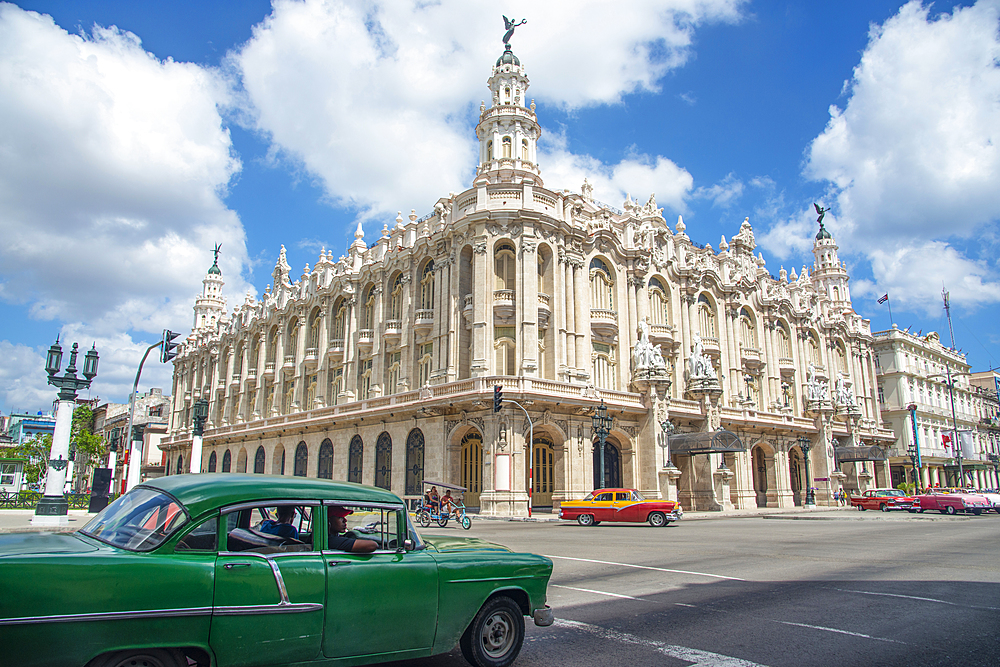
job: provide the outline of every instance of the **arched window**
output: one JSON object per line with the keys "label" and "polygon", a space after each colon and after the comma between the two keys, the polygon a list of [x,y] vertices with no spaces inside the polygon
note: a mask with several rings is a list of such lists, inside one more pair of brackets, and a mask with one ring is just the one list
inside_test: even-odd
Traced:
{"label": "arched window", "polygon": [[482,490],[482,464],[483,454],[482,435],[477,431],[471,431],[461,440],[461,485],[467,489],[465,496],[465,504],[469,506],[477,506],[479,502],[479,495]]}
{"label": "arched window", "polygon": [[290,357],[294,358],[297,352],[298,334],[300,323],[298,319],[294,319],[288,324],[287,335],[287,340],[285,348],[285,357]]}
{"label": "arched window", "polygon": [[495,248],[495,289],[500,290],[515,290],[516,268],[516,260],[515,249],[512,243],[506,242],[502,242]]}
{"label": "arched window", "polygon": [[359,360],[358,367],[359,376],[358,383],[358,399],[363,400],[371,397],[371,385],[373,362],[371,358]]}
{"label": "arched window", "polygon": [[420,309],[434,309],[434,261],[428,261],[424,266],[420,283]]}
{"label": "arched window", "polygon": [[318,466],[317,477],[323,479],[333,479],[333,473],[334,448],[330,439],[324,439],[319,450]]}
{"label": "arched window", "polygon": [[494,151],[493,150],[493,141],[491,140],[487,142],[487,146],[486,161],[488,162],[493,160]]}
{"label": "arched window", "polygon": [[243,448],[241,448],[238,455],[237,460],[237,468],[236,472],[241,473],[246,473],[247,469],[248,459],[246,450]]}
{"label": "arched window", "polygon": [[294,402],[295,385],[296,379],[292,378],[286,381],[285,390],[283,395],[282,410],[282,414],[288,414],[292,411],[292,407]]}
{"label": "arched window", "polygon": [[714,308],[710,300],[703,294],[698,296],[698,311],[700,331],[700,335],[703,337],[717,338],[715,319],[715,313]]}
{"label": "arched window", "polygon": [[217,457],[216,452],[212,451],[210,455],[208,461],[208,473],[215,473],[217,469]]}
{"label": "arched window", "polygon": [[617,390],[616,369],[616,359],[615,346],[603,343],[593,342],[593,379],[595,387],[613,390]]}
{"label": "arched window", "polygon": [[399,386],[401,371],[401,352],[390,352],[386,354],[386,380],[383,394],[388,395],[395,394]]}
{"label": "arched window", "polygon": [[525,161],[529,161],[529,145],[527,139],[522,139],[521,154],[521,159]]}
{"label": "arched window", "polygon": [[391,467],[392,447],[391,438],[387,432],[382,432],[378,437],[376,442],[375,463],[375,486],[388,490],[390,489],[391,479]]}
{"label": "arched window", "polygon": [[264,474],[265,472],[266,455],[263,446],[258,446],[255,454],[254,471],[255,474]]}
{"label": "arched window", "polygon": [[740,323],[740,339],[742,348],[757,349],[756,334],[753,317],[747,308],[743,307],[740,311],[739,319]]}
{"label": "arched window", "polygon": [[268,338],[266,361],[273,364],[276,360],[278,336],[278,329],[276,326],[272,328]]}
{"label": "arched window", "polygon": [[360,435],[354,435],[349,446],[348,471],[348,482],[361,483],[362,479],[363,461],[363,443]]}
{"label": "arched window", "polygon": [[429,383],[432,365],[433,353],[433,342],[429,342],[418,347],[419,358],[418,359],[418,372],[419,386],[422,387]]}
{"label": "arched window", "polygon": [[602,260],[595,258],[590,264],[591,298],[591,308],[605,310],[615,310],[614,299],[614,286],[613,273]]}
{"label": "arched window", "polygon": [[837,341],[835,345],[836,362],[836,372],[848,374],[848,365],[845,347],[841,341]]}
{"label": "arched window", "polygon": [[787,326],[784,322],[778,322],[776,330],[777,338],[778,356],[782,359],[792,359],[790,337]]}
{"label": "arched window", "polygon": [[412,429],[407,438],[406,451],[406,471],[405,494],[410,495],[419,495],[422,491],[422,485],[424,477],[424,437],[420,429]]}
{"label": "arched window", "polygon": [[510,136],[504,136],[502,142],[503,158],[512,158],[512,141]]}
{"label": "arched window", "polygon": [[318,384],[318,374],[312,374],[307,377],[306,394],[305,404],[302,409],[309,410],[315,407]]}
{"label": "arched window", "polygon": [[499,375],[516,375],[516,346],[514,336],[514,327],[495,327],[495,340],[494,344],[495,352],[495,367],[494,372]]}
{"label": "arched window", "polygon": [[361,329],[373,329],[374,325],[374,311],[376,298],[374,286],[372,285],[365,290],[362,302],[362,306]]}
{"label": "arched window", "polygon": [[403,281],[402,274],[395,276],[390,293],[388,319],[395,320],[401,320],[403,293],[404,286]]}
{"label": "arched window", "polygon": [[261,339],[260,335],[254,335],[251,339],[248,347],[249,357],[249,368],[254,370],[258,369]]}
{"label": "arched window", "polygon": [[181,456],[178,456],[177,463],[176,474],[182,474],[185,472],[184,467],[184,462],[182,454]]}
{"label": "arched window", "polygon": [[319,342],[320,325],[322,320],[319,309],[316,309],[312,315],[309,330],[307,348],[318,348]]}
{"label": "arched window", "polygon": [[822,365],[822,358],[819,343],[815,332],[809,331],[807,334],[807,346],[810,360],[817,365]]}
{"label": "arched window", "polygon": [[285,451],[283,445],[278,444],[273,454],[272,467],[272,474],[279,475],[285,475]]}
{"label": "arched window", "polygon": [[231,452],[227,449],[224,453],[222,461],[222,465],[221,472],[226,473],[231,472]]}
{"label": "arched window", "polygon": [[300,442],[296,449],[295,455],[293,475],[303,477],[307,476],[308,458],[308,449],[305,442]]}
{"label": "arched window", "polygon": [[346,335],[347,311],[348,311],[346,301],[342,296],[335,303],[333,307],[334,320],[333,335],[333,340],[338,341],[342,345]]}
{"label": "arched window", "polygon": [[649,306],[651,324],[658,325],[668,325],[670,322],[669,309],[669,294],[663,283],[656,277],[650,279],[648,286]]}

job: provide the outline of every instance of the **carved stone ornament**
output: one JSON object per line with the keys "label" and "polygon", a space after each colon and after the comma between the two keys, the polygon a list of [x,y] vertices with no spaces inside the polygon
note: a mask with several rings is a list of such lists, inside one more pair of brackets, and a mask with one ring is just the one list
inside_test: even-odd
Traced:
{"label": "carved stone ornament", "polygon": [[473,250],[475,254],[486,254],[487,250],[487,246],[486,242],[478,242],[473,245]]}

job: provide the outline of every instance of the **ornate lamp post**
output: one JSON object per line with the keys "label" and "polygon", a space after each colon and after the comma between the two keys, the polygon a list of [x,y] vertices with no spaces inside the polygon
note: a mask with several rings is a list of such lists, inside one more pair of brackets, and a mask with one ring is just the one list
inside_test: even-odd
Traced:
{"label": "ornate lamp post", "polygon": [[208,401],[203,398],[195,402],[193,406],[193,427],[192,446],[190,468],[190,473],[200,473],[202,454],[204,426],[208,416]]}
{"label": "ornate lamp post", "polygon": [[612,428],[613,418],[607,414],[607,409],[602,398],[600,406],[596,410],[592,418],[592,434],[598,438],[600,450],[599,453],[599,484],[596,488],[603,488],[606,480],[605,475],[605,447],[606,439]]}
{"label": "ornate lamp post", "polygon": [[798,443],[804,454],[805,472],[807,487],[804,505],[806,507],[816,507],[815,496],[812,485],[812,480],[810,466],[810,460],[809,453],[812,446],[811,441],[807,438],[799,436]]}
{"label": "ornate lamp post", "polygon": [[96,377],[99,357],[95,346],[85,354],[82,379],[77,376],[78,343],[73,344],[69,363],[63,376],[58,375],[62,358],[62,350],[58,339],[48,350],[45,369],[48,375],[48,384],[59,388],[56,410],[56,420],[46,478],[44,496],[39,500],[32,525],[57,526],[68,526],[68,503],[63,495],[69,461],[69,448],[72,424],[72,417],[78,392],[90,386],[92,379]]}
{"label": "ornate lamp post", "polygon": [[911,460],[912,472],[912,477],[914,485],[914,496],[918,491],[919,484],[918,479],[917,460],[918,456],[916,448],[912,444],[907,447],[907,454]]}
{"label": "ornate lamp post", "polygon": [[918,490],[922,483],[919,477],[919,470],[922,466],[916,416],[917,406],[914,402],[906,406],[910,414],[913,439],[912,447],[908,448],[908,452],[912,451],[911,457],[913,460],[913,464],[915,491]]}

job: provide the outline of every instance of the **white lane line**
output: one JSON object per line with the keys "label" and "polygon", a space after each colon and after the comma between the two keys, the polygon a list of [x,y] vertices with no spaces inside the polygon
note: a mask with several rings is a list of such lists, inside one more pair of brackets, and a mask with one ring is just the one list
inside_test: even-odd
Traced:
{"label": "white lane line", "polygon": [[675,603],[677,602],[673,603],[675,606],[679,606],[693,608],[698,608],[694,605],[682,603]]}
{"label": "white lane line", "polygon": [[748,581],[742,578],[713,574],[672,569],[607,561],[581,558],[549,555],[544,556],[551,559],[559,559],[576,561],[619,566],[624,567],[673,573],[684,574],[736,581]]}
{"label": "white lane line", "polygon": [[842,634],[879,641],[909,645],[905,642],[886,638],[882,638],[860,633],[853,632],[834,628],[784,621],[776,621],[776,622],[787,625]]}
{"label": "white lane line", "polygon": [[691,667],[764,667],[758,663],[706,651],[684,647],[646,639],[626,633],[612,630],[589,624],[571,620],[557,619],[553,624],[558,627],[580,630],[604,639],[648,648],[670,657],[687,661],[692,663]]}
{"label": "white lane line", "polygon": [[644,601],[644,599],[621,594],[607,592],[561,585],[554,584],[550,584],[550,587],[554,587],[594,594],[626,599]]}
{"label": "white lane line", "polygon": [[995,611],[1000,611],[1000,607],[981,606],[964,604],[933,598],[887,593],[847,589],[842,589],[830,587],[833,590],[867,595],[891,597],[915,600],[968,608]]}

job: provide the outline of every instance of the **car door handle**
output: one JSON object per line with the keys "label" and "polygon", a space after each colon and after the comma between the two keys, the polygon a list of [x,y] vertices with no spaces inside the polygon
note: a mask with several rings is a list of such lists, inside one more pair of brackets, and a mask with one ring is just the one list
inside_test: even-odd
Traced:
{"label": "car door handle", "polygon": [[353,561],[343,560],[332,560],[327,563],[331,566],[344,565],[349,564]]}
{"label": "car door handle", "polygon": [[251,563],[228,563],[223,565],[224,569],[229,570],[239,567],[250,567]]}

